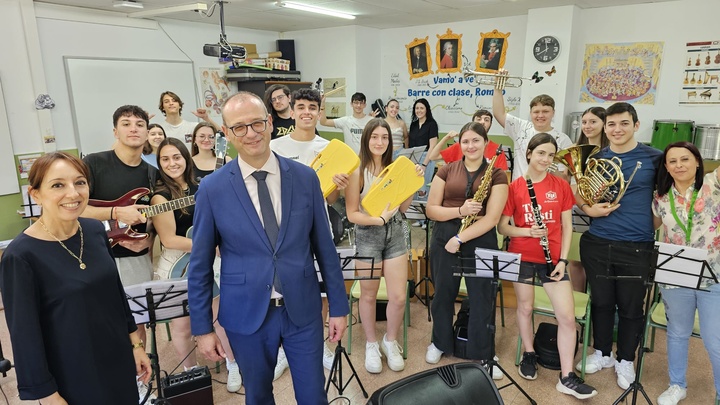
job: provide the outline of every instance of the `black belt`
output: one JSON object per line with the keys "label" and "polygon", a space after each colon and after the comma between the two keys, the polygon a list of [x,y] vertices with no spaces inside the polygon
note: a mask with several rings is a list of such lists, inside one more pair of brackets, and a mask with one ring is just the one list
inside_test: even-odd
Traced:
{"label": "black belt", "polygon": [[271,298],[270,301],[269,306],[272,307],[277,307],[284,306],[284,298],[280,297],[282,298]]}

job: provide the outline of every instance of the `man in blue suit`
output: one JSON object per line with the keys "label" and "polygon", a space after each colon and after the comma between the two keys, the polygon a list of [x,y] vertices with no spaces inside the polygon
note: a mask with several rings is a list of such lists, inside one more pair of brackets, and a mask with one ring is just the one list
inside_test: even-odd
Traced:
{"label": "man in blue suit", "polygon": [[213,275],[212,265],[217,246],[222,257],[220,306],[218,321],[225,329],[244,378],[247,404],[274,404],[272,380],[279,346],[283,346],[289,362],[297,404],[328,404],[324,390],[323,355],[323,321],[321,317],[321,297],[313,257],[317,259],[322,277],[326,284],[330,310],[329,341],[336,342],[342,338],[349,310],[341,268],[328,223],[318,178],[309,167],[275,155],[270,149],[272,119],[260,98],[251,93],[241,92],[228,99],[223,107],[223,130],[238,152],[238,158],[204,179],[196,195],[192,254],[188,272],[189,298],[192,332],[196,337],[199,351],[213,362],[225,357],[222,345],[213,331],[211,310]]}

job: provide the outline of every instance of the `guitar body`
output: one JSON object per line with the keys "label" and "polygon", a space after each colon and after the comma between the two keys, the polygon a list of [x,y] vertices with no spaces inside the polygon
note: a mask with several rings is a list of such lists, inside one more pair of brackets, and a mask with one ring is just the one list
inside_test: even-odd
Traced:
{"label": "guitar body", "polygon": [[335,190],[336,186],[332,179],[335,174],[341,173],[350,174],[359,166],[360,160],[357,154],[347,144],[334,138],[314,159],[309,166],[314,169],[320,181],[322,191],[325,198]]}
{"label": "guitar body", "polygon": [[[169,276],[171,278],[178,278],[183,279],[187,278],[187,270],[190,258],[190,252],[185,252],[182,256],[178,258],[172,266]],[[219,286],[216,280],[213,284],[213,297],[217,297],[219,294]],[[186,233],[186,237],[192,239],[192,227],[190,227]]]}
{"label": "guitar body", "polygon": [[[142,240],[147,238],[149,234],[136,232],[132,227],[115,219],[105,221],[106,228],[111,246],[116,246],[121,240]],[[144,196],[149,194],[150,190],[146,188],[135,188],[114,201],[108,201],[89,199],[89,205],[97,207],[113,207],[118,206],[122,207],[136,204],[138,200]]]}
{"label": "guitar body", "polygon": [[391,210],[397,207],[420,189],[424,183],[424,177],[417,175],[415,165],[406,156],[399,156],[394,162],[383,170],[370,187],[369,191],[360,204],[370,216],[379,217],[389,202]]}
{"label": "guitar body", "polygon": [[[121,222],[116,219],[104,221],[110,244],[114,247],[122,240],[142,240],[147,238],[149,234],[137,232],[130,226]],[[181,209],[195,204],[194,196],[192,195],[158,204],[144,207],[138,210],[147,218],[169,211]],[[89,199],[89,205],[97,207],[123,207],[133,205],[141,198],[151,192],[146,188],[138,188],[132,190],[116,200],[109,201]]]}

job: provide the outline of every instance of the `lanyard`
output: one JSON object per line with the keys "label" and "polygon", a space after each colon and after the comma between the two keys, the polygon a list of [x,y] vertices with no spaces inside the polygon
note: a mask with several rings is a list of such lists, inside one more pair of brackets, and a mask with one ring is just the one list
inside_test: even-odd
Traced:
{"label": "lanyard", "polygon": [[685,235],[686,243],[690,245],[690,241],[693,223],[693,217],[695,212],[694,207],[695,202],[698,194],[698,190],[694,190],[692,196],[688,213],[688,217],[687,226],[683,225],[678,216],[676,212],[674,196],[674,191],[671,189],[669,193],[669,200],[670,204],[671,212],[676,222],[680,228],[684,231]]}

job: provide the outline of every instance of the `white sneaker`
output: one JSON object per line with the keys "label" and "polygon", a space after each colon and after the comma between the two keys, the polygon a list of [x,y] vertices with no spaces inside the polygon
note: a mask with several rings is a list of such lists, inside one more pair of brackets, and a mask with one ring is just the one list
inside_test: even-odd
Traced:
{"label": "white sneaker", "polygon": [[381,349],[385,355],[387,360],[388,366],[392,371],[398,372],[404,370],[405,362],[402,355],[403,351],[397,341],[388,342],[385,335],[382,340]]}
{"label": "white sneaker", "polygon": [[623,389],[627,389],[631,383],[633,383],[635,379],[635,371],[633,366],[633,362],[624,360],[619,361],[621,362],[616,362],[615,366],[615,370],[617,377],[617,383],[619,387]]}
{"label": "white sneaker", "polygon": [[[501,370],[497,367],[493,367],[492,375],[492,379],[495,380],[499,380],[503,378],[504,376]],[[495,362],[499,362],[499,358],[496,356],[494,356],[494,360]]]}
{"label": "white sneaker", "polygon": [[[139,404],[150,404],[152,400],[153,402],[156,398],[155,394],[150,393],[149,397],[148,394],[148,386],[140,381],[141,380],[136,380],[138,390],[139,398]],[[146,395],[147,396],[147,400],[145,400]]]}
{"label": "white sneaker", "polygon": [[323,357],[323,365],[325,369],[331,370],[333,363],[335,354],[334,351],[330,350],[326,343],[322,346],[324,346]]}
{"label": "white sneaker", "polygon": [[370,373],[376,374],[382,372],[382,366],[381,355],[378,342],[366,342],[365,362],[365,366],[366,370]]}
{"label": "white sneaker", "polygon": [[[595,350],[595,352],[587,356],[586,361],[585,374],[592,374],[597,372],[605,368],[610,368],[616,365],[615,354],[611,352],[609,356],[603,356],[603,352],[599,350]],[[582,373],[582,361],[576,365],[576,369]]]}
{"label": "white sneaker", "polygon": [[277,361],[274,372],[274,376],[273,381],[274,381],[281,377],[284,372],[289,366],[286,356],[282,347],[280,347],[278,353]]}
{"label": "white sneaker", "polygon": [[438,349],[437,348],[434,344],[435,343],[432,343],[428,346],[425,359],[427,363],[431,364],[435,364],[438,363],[443,353],[443,352]]}
{"label": "white sneaker", "polygon": [[678,385],[669,385],[671,386],[658,397],[658,405],[677,405],[681,400],[686,398],[687,394],[687,389],[683,388]]}
{"label": "white sneaker", "polygon": [[240,373],[238,364],[235,361],[231,362],[228,360],[226,360],[226,364],[228,373],[226,388],[228,392],[235,392],[239,391],[242,386],[242,377]]}
{"label": "white sneaker", "polygon": [[424,221],[419,220],[414,222],[410,225],[412,226],[415,227],[421,227],[423,225]]}

